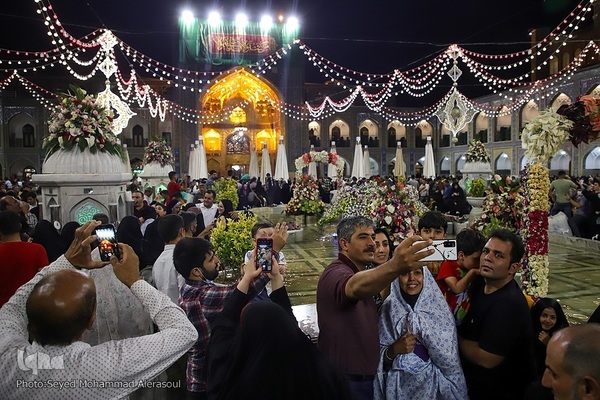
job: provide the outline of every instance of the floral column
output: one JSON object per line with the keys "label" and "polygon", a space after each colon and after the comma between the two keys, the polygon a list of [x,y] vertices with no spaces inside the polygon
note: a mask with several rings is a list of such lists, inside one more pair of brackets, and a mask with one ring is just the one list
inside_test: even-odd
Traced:
{"label": "floral column", "polygon": [[549,173],[548,168],[539,162],[535,162],[527,167],[524,172],[523,183],[525,191],[527,217],[525,224],[525,242],[526,252],[523,264],[522,287],[526,293],[534,297],[544,297],[548,291],[548,275],[549,271],[548,242],[548,194],[550,187]]}
{"label": "floral column", "polygon": [[527,215],[524,232],[526,251],[523,263],[522,288],[529,295],[537,298],[547,296],[548,288],[549,259],[548,254],[548,194],[550,187],[549,172],[546,166],[549,160],[562,146],[568,136],[568,130],[574,124],[551,109],[541,113],[538,117],[526,125],[522,133],[522,143],[530,163],[524,172],[523,181],[525,189],[526,207]]}

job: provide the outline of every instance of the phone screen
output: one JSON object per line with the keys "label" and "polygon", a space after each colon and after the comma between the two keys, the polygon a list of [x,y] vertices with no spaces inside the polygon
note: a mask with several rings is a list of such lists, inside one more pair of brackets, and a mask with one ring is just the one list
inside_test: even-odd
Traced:
{"label": "phone screen", "polygon": [[273,240],[270,238],[257,238],[257,269],[261,267],[263,271],[272,271],[272,261]]}
{"label": "phone screen", "polygon": [[101,225],[94,231],[97,236],[98,245],[101,261],[110,261],[110,259],[113,254],[118,257],[118,249],[116,236],[116,232],[114,226],[110,224]]}
{"label": "phone screen", "polygon": [[[423,250],[433,249],[434,253],[420,260],[424,262],[437,261],[442,261],[457,260],[457,253],[456,240],[450,240],[445,239],[441,240],[434,240],[432,245]],[[419,243],[423,243],[421,242],[416,242],[412,245]]]}

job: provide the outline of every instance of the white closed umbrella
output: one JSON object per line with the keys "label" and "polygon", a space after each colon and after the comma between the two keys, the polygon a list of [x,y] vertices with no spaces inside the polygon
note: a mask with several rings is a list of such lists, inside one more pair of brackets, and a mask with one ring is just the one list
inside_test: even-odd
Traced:
{"label": "white closed umbrella", "polygon": [[[317,178],[317,174],[316,163],[315,161],[311,161],[308,166],[308,175],[314,178],[315,179]],[[310,152],[313,153],[314,153],[314,145],[311,145]]]}
{"label": "white closed umbrella", "polygon": [[202,137],[200,137],[199,144],[199,145],[196,151],[197,151],[198,168],[199,179],[208,178],[208,172],[207,159],[205,149],[203,143]]}
{"label": "white closed umbrella", "polygon": [[425,178],[436,178],[435,169],[435,164],[432,145],[430,135],[427,138],[427,143],[425,147],[425,160],[424,165],[423,174]]}
{"label": "white closed umbrella", "polygon": [[[327,176],[332,179],[335,179],[337,176],[337,166],[331,163],[328,163],[328,165]],[[334,140],[332,143],[331,141],[331,146],[330,153],[335,154],[337,154],[336,146]]]}
{"label": "white closed umbrella", "polygon": [[249,171],[249,176],[250,178],[257,177],[259,176],[258,159],[256,149],[251,150],[250,160]]}
{"label": "white closed umbrella", "polygon": [[285,147],[284,142],[284,137],[280,135],[278,146],[276,158],[275,173],[273,178],[276,180],[282,179],[285,181],[289,181],[289,172],[288,167],[287,156]]}
{"label": "white closed umbrella", "polygon": [[403,154],[402,150],[401,143],[399,140],[397,143],[396,156],[395,160],[396,158],[394,169],[394,176],[399,177],[405,177],[406,171],[406,167],[403,158]]}
{"label": "white closed umbrella", "polygon": [[190,146],[189,160],[188,167],[188,173],[192,180],[193,179],[197,179],[199,178],[198,174],[199,172],[197,166],[198,168],[197,159],[197,152],[193,143]]}
{"label": "white closed umbrella", "polygon": [[261,182],[265,183],[265,180],[267,173],[271,175],[271,168],[270,157],[267,145],[267,143],[263,143],[262,156],[261,169],[260,174]]}
{"label": "white closed umbrella", "polygon": [[360,142],[360,137],[357,137],[356,140],[355,151],[353,161],[351,177],[361,178],[364,177],[364,165],[363,161],[362,148]]}
{"label": "white closed umbrella", "polygon": [[363,158],[363,169],[364,177],[369,178],[371,175],[370,160],[370,156],[369,152],[368,145],[364,145]]}

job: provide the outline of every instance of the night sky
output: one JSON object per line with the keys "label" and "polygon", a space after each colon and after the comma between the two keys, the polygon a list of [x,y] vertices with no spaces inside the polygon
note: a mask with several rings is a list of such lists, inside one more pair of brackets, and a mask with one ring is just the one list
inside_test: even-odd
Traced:
{"label": "night sky", "polygon": [[[243,2],[212,2],[225,18],[233,18],[237,10],[245,9],[250,19],[259,20],[262,13],[270,10],[273,16],[281,13],[298,15],[301,25],[301,39],[314,50],[335,63],[361,72],[380,73],[417,66],[446,48],[450,43],[459,43],[471,50],[490,53],[505,53],[528,48],[530,28],[544,26],[554,28],[579,2],[568,0],[549,0],[545,1],[517,0],[490,1],[484,0],[438,0],[434,1],[354,0],[308,0],[291,2],[277,1],[248,1]],[[61,21],[74,36],[79,37],[99,27],[108,27],[120,38],[138,50],[155,59],[174,66],[177,33],[177,19],[185,6],[192,8],[197,15],[207,15],[211,3],[204,1],[181,2],[162,0],[54,0],[52,4]],[[45,50],[51,48],[41,17],[35,11],[37,7],[33,0],[3,0],[0,6],[0,48],[19,50]],[[318,80],[321,76],[309,66],[307,72],[308,80]]]}

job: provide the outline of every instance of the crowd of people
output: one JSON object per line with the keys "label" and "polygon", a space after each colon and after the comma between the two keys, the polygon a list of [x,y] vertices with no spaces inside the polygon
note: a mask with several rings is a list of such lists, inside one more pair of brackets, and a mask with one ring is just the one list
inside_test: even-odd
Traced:
{"label": "crowd of people", "polygon": [[[133,215],[123,217],[115,229],[120,253],[108,262],[101,261],[93,231],[110,220],[101,213],[85,224],[67,222],[60,231],[43,218],[31,226],[27,214],[34,214],[35,205],[19,199],[31,198],[32,186],[6,192],[0,199],[0,263],[4,278],[0,286],[0,398],[15,399],[147,398],[166,399],[530,399],[561,398],[600,399],[600,310],[590,317],[590,324],[570,327],[559,303],[552,298],[532,299],[525,296],[514,279],[525,251],[520,237],[506,229],[494,230],[486,238],[478,231],[466,228],[456,236],[457,260],[421,261],[433,253],[432,241],[446,239],[447,219],[439,210],[428,211],[418,220],[418,232],[395,247],[388,232],[364,217],[345,217],[337,226],[338,257],[323,270],[316,289],[319,335],[316,347],[298,327],[285,287],[286,258],[282,251],[287,239],[287,225],[260,221],[251,230],[255,248],[248,248],[239,281],[228,285],[216,284],[221,264],[209,240],[215,221],[237,219],[238,212],[227,199],[219,200],[214,189],[216,175],[205,182],[182,182],[173,171],[166,192],[155,194],[132,187]],[[272,238],[272,270],[257,268],[257,240]]]}

